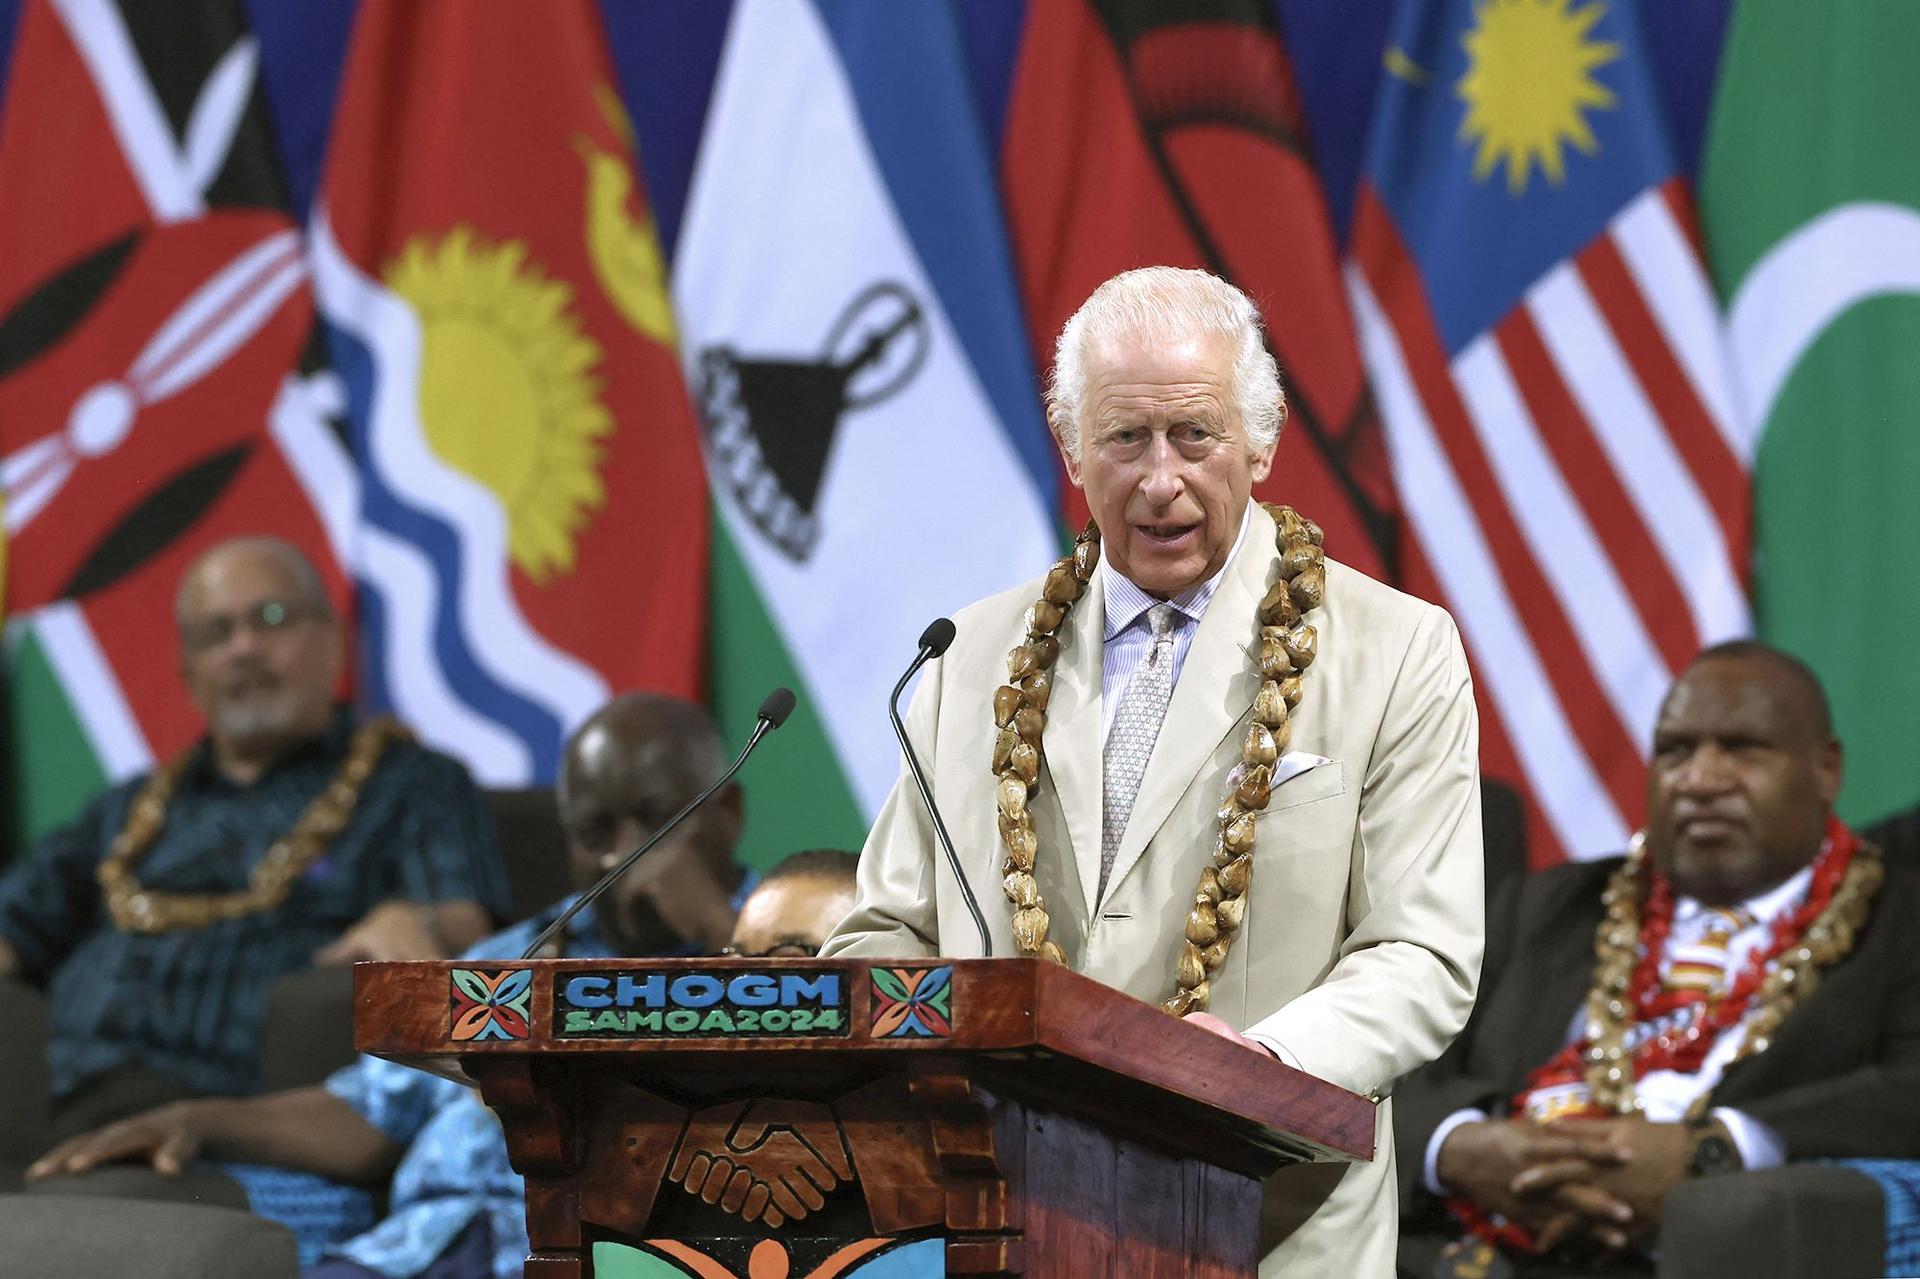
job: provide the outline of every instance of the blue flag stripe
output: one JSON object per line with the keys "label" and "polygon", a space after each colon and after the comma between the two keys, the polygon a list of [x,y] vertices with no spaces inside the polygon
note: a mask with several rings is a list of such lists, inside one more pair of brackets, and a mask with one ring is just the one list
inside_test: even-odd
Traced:
{"label": "blue flag stripe", "polygon": [[850,0],[817,0],[861,113],[862,124],[905,227],[980,380],[1048,510],[1057,505],[1057,472],[1052,446],[1038,406],[1035,377],[993,170],[965,67],[962,40],[946,3],[865,4]]}

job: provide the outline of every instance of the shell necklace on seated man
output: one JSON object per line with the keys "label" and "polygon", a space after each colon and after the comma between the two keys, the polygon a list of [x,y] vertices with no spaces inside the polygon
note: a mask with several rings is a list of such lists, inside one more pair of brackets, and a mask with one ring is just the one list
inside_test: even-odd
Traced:
{"label": "shell necklace on seated man", "polygon": [[193,755],[189,750],[155,771],[133,801],[126,825],[112,843],[97,872],[112,919],[122,931],[153,934],[172,930],[203,928],[219,921],[272,911],[285,901],[293,884],[339,836],[355,810],[365,784],[390,741],[413,739],[411,732],[391,717],[381,716],[355,730],[343,762],[334,778],[310,803],[291,830],[276,840],[250,872],[248,888],[230,893],[174,893],[143,888],[134,870],[162,829],[170,800]]}
{"label": "shell necklace on seated man", "polygon": [[[1321,528],[1289,507],[1263,504],[1277,525],[1278,570],[1257,611],[1260,635],[1254,661],[1260,680],[1242,750],[1244,769],[1231,783],[1218,816],[1218,835],[1211,863],[1202,871],[1175,966],[1175,992],[1162,1006],[1176,1016],[1208,1007],[1210,977],[1221,967],[1242,920],[1251,882],[1257,818],[1269,802],[1273,764],[1286,751],[1291,731],[1289,717],[1301,698],[1303,675],[1317,654],[1317,629],[1303,618],[1324,602],[1325,578]],[[1039,847],[1030,810],[1044,758],[1043,736],[1054,665],[1061,649],[1056,634],[1093,575],[1100,552],[1099,530],[1090,522],[1076,539],[1074,549],[1047,572],[1041,597],[1025,614],[1026,639],[1008,655],[1009,683],[994,691],[993,714],[998,730],[993,752],[999,832],[1005,850],[1003,888],[1011,907],[1014,939],[1021,953],[1066,963],[1064,952],[1048,935],[1050,920],[1034,873]]]}

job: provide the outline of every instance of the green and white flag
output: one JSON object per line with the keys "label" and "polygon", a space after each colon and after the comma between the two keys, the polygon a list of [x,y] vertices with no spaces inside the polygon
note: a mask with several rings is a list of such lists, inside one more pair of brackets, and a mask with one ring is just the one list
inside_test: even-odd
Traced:
{"label": "green and white flag", "polygon": [[987,157],[947,7],[746,0],[735,5],[674,261],[674,294],[690,391],[702,416],[716,515],[712,614],[714,703],[726,732],[739,733],[770,686],[791,682],[803,709],[753,766],[747,857],[759,862],[808,845],[857,846],[896,775],[899,755],[886,722],[886,697],[927,622],[1042,571],[1058,552],[1051,500],[1052,471]]}
{"label": "green and white flag", "polygon": [[1842,811],[1852,820],[1871,820],[1920,797],[1914,747],[1920,721],[1920,666],[1912,658],[1912,636],[1919,631],[1920,488],[1920,150],[1912,135],[1920,114],[1920,8],[1905,0],[1860,0],[1842,5],[1750,4],[1736,6],[1723,56],[1700,198],[1710,265],[1727,306],[1731,353],[1744,417],[1758,439],[1754,481],[1756,626],[1761,636],[1809,660],[1827,687],[1848,752]]}

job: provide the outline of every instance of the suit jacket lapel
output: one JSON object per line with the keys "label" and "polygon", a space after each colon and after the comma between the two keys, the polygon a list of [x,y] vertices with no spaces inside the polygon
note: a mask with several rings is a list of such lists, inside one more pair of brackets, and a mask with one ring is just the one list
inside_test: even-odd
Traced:
{"label": "suit jacket lapel", "polygon": [[[1530,1072],[1562,1051],[1575,1016],[1583,1007],[1592,983],[1594,934],[1603,917],[1598,898],[1605,877],[1596,878],[1593,889],[1580,895],[1571,914],[1560,910],[1553,946],[1534,953],[1535,969],[1524,977],[1511,973],[1504,979],[1523,982],[1526,995],[1517,1003],[1518,1023],[1510,1028],[1499,1028],[1498,1038],[1511,1045],[1509,1061],[1510,1093],[1522,1087]],[[1508,964],[1528,962],[1520,945],[1508,950]],[[1510,926],[1525,929],[1525,921],[1515,918]],[[1518,901],[1524,906],[1529,899],[1523,894]],[[1490,1020],[1487,1034],[1496,1029]]]}
{"label": "suit jacket lapel", "polygon": [[[1182,795],[1195,781],[1224,738],[1248,714],[1257,685],[1250,673],[1247,654],[1255,639],[1255,615],[1273,559],[1275,527],[1270,516],[1256,506],[1240,552],[1229,565],[1194,635],[1122,838],[1108,884],[1109,895],[1125,880]],[[1098,884],[1098,847],[1090,882]]]}
{"label": "suit jacket lapel", "polygon": [[1097,572],[1061,630],[1061,653],[1056,663],[1045,732],[1045,767],[1053,793],[1060,806],[1072,847],[1041,852],[1041,857],[1059,857],[1063,874],[1078,881],[1078,909],[1083,920],[1091,917],[1090,889],[1098,882],[1101,849],[1102,785],[1101,709],[1104,614],[1102,578]]}

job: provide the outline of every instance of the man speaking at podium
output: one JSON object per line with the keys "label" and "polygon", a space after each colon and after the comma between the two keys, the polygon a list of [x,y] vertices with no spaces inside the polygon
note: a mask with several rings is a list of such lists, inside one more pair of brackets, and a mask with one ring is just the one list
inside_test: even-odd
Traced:
{"label": "man speaking at podium", "polygon": [[[1484,928],[1475,702],[1463,650],[1449,615],[1322,556],[1318,526],[1287,508],[1251,504],[1250,489],[1272,469],[1285,403],[1254,304],[1235,288],[1203,272],[1148,267],[1106,281],[1062,329],[1048,395],[1049,420],[1071,480],[1085,491],[1095,526],[1043,578],[973,605],[956,616],[957,639],[915,694],[907,724],[999,955],[1043,955],[1379,1103],[1373,1164],[1285,1170],[1269,1183],[1263,1275],[1392,1274],[1396,1212],[1388,1093],[1397,1077],[1439,1056],[1467,1019],[1475,992]],[[902,775],[862,852],[859,901],[822,954],[883,957],[980,954],[977,929],[910,778]]]}

